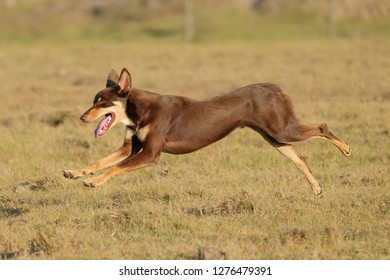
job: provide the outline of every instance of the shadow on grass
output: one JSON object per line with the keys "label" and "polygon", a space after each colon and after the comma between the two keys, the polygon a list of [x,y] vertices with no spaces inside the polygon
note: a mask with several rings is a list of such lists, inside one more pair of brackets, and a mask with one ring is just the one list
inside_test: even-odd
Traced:
{"label": "shadow on grass", "polygon": [[9,218],[10,217],[19,217],[22,213],[22,211],[18,209],[6,208],[2,208],[4,209],[0,209],[0,218],[3,217]]}
{"label": "shadow on grass", "polygon": [[6,260],[15,259],[18,255],[20,253],[16,252],[4,252],[0,253],[0,260]]}

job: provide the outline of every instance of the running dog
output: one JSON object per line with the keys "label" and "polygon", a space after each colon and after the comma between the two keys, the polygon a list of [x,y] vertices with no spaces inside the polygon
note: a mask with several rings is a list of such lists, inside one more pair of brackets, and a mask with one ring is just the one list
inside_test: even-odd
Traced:
{"label": "running dog", "polygon": [[130,171],[157,164],[162,152],[173,154],[183,154],[193,152],[219,140],[237,128],[249,127],[259,134],[283,155],[292,160],[308,181],[315,195],[322,194],[322,189],[310,170],[303,156],[298,153],[290,143],[305,140],[311,138],[321,138],[333,144],[346,156],[350,156],[351,150],[348,144],[331,133],[325,123],[318,125],[309,126],[301,124],[295,115],[290,98],[276,85],[269,83],[254,84],[243,87],[226,94],[200,101],[180,96],[162,95],[135,88],[132,84],[131,76],[127,69],[123,68],[119,76],[115,69],[110,71],[107,79],[106,88],[97,93],[93,102],[93,106],[80,117],[81,121],[89,123],[103,117],[95,130],[95,138],[100,137],[107,133],[116,123],[123,123],[126,127],[124,143],[116,152],[81,169],[63,171],[63,175],[67,178],[75,179],[109,167],[107,171],[96,177],[84,180],[83,184],[88,187],[96,187],[104,183],[114,176]]}

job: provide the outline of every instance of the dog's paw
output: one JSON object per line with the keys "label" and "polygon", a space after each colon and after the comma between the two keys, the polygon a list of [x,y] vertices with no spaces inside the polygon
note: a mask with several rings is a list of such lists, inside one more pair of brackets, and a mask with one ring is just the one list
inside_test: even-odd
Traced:
{"label": "dog's paw", "polygon": [[63,176],[66,178],[72,179],[76,179],[81,177],[84,176],[84,173],[80,171],[76,170],[64,170],[63,172]]}
{"label": "dog's paw", "polygon": [[93,188],[97,187],[100,184],[98,183],[93,179],[88,179],[83,181],[83,185],[86,187]]}
{"label": "dog's paw", "polygon": [[350,146],[347,145],[346,149],[344,150],[342,150],[342,152],[345,156],[350,157],[352,152],[352,148],[351,150]]}

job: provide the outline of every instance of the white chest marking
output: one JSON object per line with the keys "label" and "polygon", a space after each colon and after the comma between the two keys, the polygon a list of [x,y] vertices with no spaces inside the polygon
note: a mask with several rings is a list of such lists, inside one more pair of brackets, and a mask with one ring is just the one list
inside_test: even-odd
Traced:
{"label": "white chest marking", "polygon": [[115,109],[113,110],[116,115],[118,121],[127,126],[135,126],[134,122],[126,116],[126,99],[121,99],[118,101],[113,102],[115,106]]}
{"label": "white chest marking", "polygon": [[144,142],[146,138],[150,131],[150,127],[148,126],[146,126],[142,128],[137,131],[136,133],[138,137],[141,142]]}

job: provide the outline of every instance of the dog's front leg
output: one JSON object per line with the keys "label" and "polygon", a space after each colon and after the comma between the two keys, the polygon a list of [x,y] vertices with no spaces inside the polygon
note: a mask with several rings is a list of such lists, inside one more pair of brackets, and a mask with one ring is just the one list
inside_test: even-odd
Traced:
{"label": "dog's front leg", "polygon": [[128,157],[134,155],[138,153],[142,147],[142,145],[137,138],[134,133],[131,129],[127,128],[124,142],[122,146],[118,150],[112,154],[89,165],[81,169],[77,170],[67,170],[63,171],[63,175],[67,178],[76,179],[86,175],[92,174],[99,170],[112,166],[122,161]]}
{"label": "dog's front leg", "polygon": [[81,169],[77,170],[67,170],[63,171],[63,173],[64,177],[72,179],[76,179],[86,175],[93,174],[97,171],[108,167],[114,165],[129,156],[131,150],[131,146],[127,145],[124,145],[115,152],[114,153],[87,166]]}
{"label": "dog's front leg", "polygon": [[111,178],[122,173],[135,170],[157,164],[160,157],[161,149],[157,151],[153,151],[152,149],[146,149],[144,148],[141,152],[133,157],[128,158],[116,165],[112,167],[104,173],[94,178],[88,179],[83,181],[84,186],[89,187],[96,187],[104,183]]}

